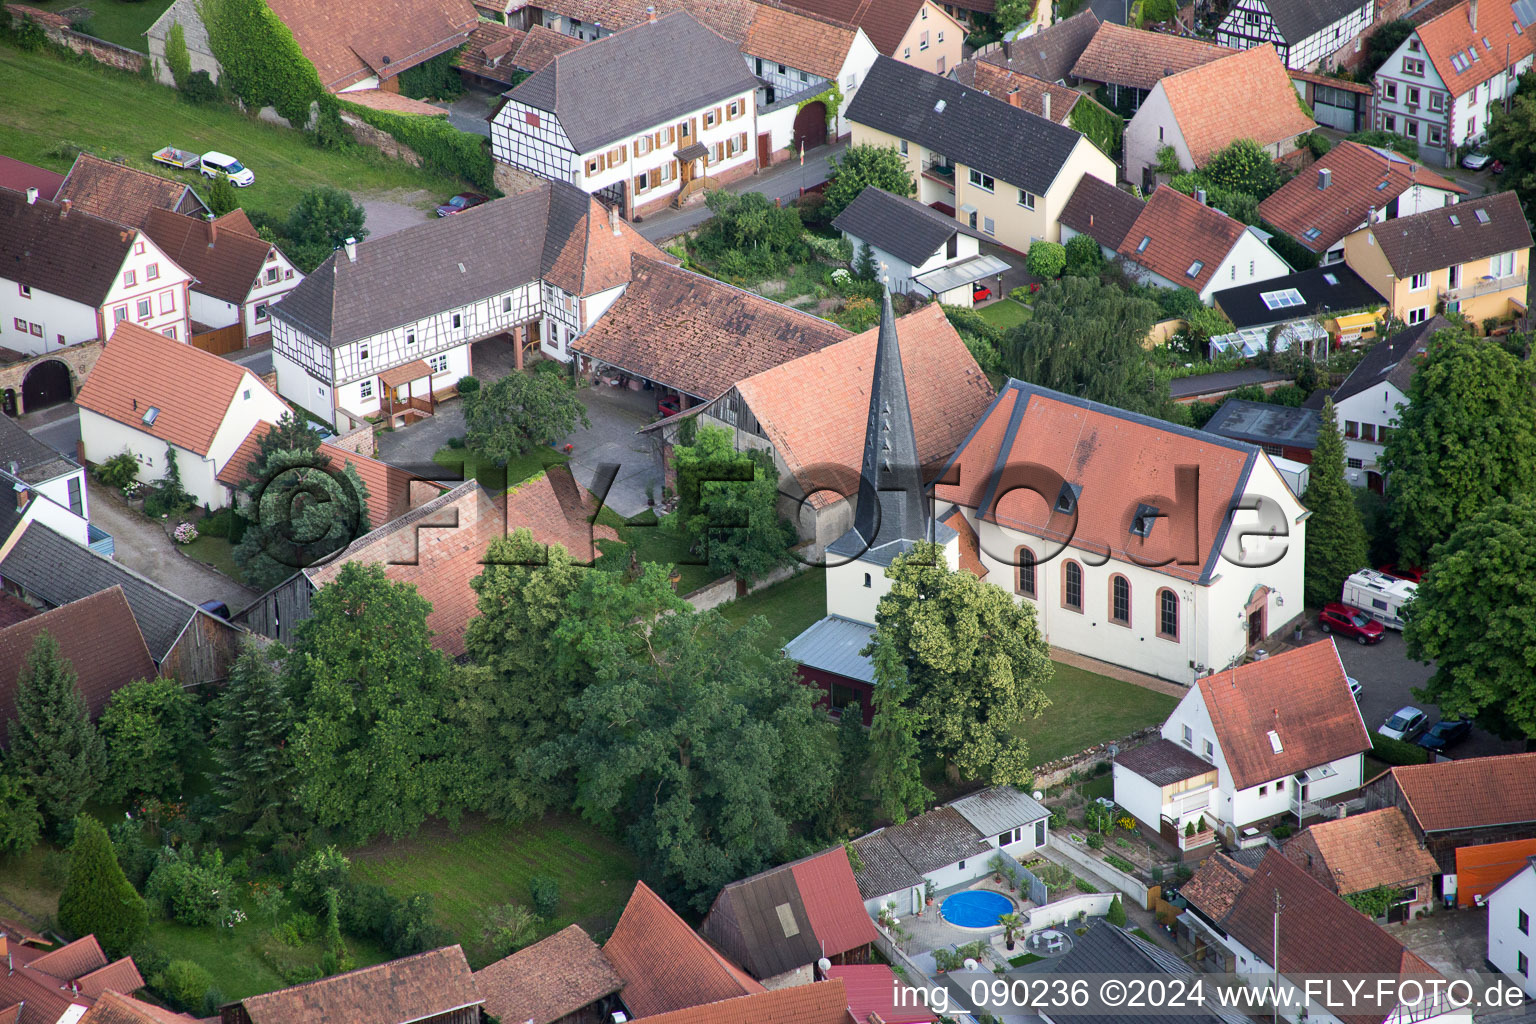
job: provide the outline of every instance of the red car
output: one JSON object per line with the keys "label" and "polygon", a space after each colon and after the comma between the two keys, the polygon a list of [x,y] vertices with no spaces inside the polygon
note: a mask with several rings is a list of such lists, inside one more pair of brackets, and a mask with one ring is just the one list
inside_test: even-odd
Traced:
{"label": "red car", "polygon": [[981,302],[990,299],[992,295],[990,287],[983,285],[976,285],[973,290],[973,302]]}
{"label": "red car", "polygon": [[1319,613],[1319,627],[1323,633],[1336,633],[1343,636],[1352,637],[1360,644],[1365,645],[1379,642],[1385,637],[1385,628],[1363,611],[1341,603],[1328,603]]}
{"label": "red car", "polygon": [[658,400],[657,405],[657,411],[664,418],[670,417],[679,413],[680,410],[679,399],[671,397],[665,397]]}
{"label": "red car", "polygon": [[1408,581],[1417,584],[1421,583],[1424,575],[1424,570],[1419,567],[1404,567],[1394,564],[1379,566],[1379,571],[1394,578]]}

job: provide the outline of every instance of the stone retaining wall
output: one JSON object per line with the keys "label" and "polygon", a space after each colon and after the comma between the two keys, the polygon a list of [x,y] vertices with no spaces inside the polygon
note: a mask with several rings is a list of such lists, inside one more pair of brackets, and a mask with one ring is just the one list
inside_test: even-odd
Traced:
{"label": "stone retaining wall", "polygon": [[1039,766],[1036,771],[1034,786],[1041,788],[1048,788],[1062,783],[1071,775],[1091,769],[1099,764],[1109,762],[1115,756],[1111,751],[1111,746],[1120,752],[1160,732],[1161,724],[1144,728],[1117,741],[1097,745],[1069,756]]}
{"label": "stone retaining wall", "polygon": [[144,54],[108,41],[78,32],[71,28],[67,19],[58,14],[21,4],[8,4],[7,8],[14,16],[31,20],[40,26],[51,41],[76,53],[85,55],[100,63],[123,70],[136,73],[142,70],[149,58]]}

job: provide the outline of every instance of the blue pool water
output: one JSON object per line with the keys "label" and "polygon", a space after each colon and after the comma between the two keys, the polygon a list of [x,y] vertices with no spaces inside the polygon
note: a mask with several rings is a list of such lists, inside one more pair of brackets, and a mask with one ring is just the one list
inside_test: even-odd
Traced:
{"label": "blue pool water", "polygon": [[970,890],[948,896],[941,905],[941,915],[949,922],[960,927],[985,928],[997,925],[999,916],[1013,912],[1015,908],[1013,902],[1002,894],[983,890]]}

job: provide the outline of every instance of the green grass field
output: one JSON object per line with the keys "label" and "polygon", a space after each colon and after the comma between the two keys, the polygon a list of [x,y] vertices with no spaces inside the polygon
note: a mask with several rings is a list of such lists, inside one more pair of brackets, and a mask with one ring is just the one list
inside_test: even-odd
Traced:
{"label": "green grass field", "polygon": [[473,477],[489,490],[499,493],[540,473],[552,466],[567,464],[568,456],[546,445],[538,445],[533,451],[510,461],[504,469],[489,463],[481,464],[472,452],[464,448],[443,447],[433,454],[432,460],[451,472],[453,479],[465,480]]}
{"label": "green grass field", "polygon": [[283,216],[306,188],[328,184],[359,194],[400,189],[424,189],[435,195],[450,195],[465,187],[461,181],[419,169],[361,147],[342,152],[317,149],[299,132],[250,118],[225,105],[199,107],[182,102],[173,90],[129,74],[66,61],[45,52],[26,53],[0,45],[0,94],[18,101],[0,103],[0,152],[59,172],[67,171],[77,146],[107,158],[124,157],[128,165],[178,178],[204,192],[205,178],[153,165],[150,154],[166,144],[198,151],[219,150],[233,154],[255,170],[256,184],[239,191],[243,208]]}
{"label": "green grass field", "polygon": [[1045,689],[1053,703],[1039,718],[1020,724],[1014,731],[1029,742],[1032,762],[1037,765],[1080,751],[1095,744],[1119,739],[1134,731],[1165,719],[1177,703],[1177,698],[1057,662],[1053,681]]}
{"label": "green grass field", "polygon": [[200,534],[194,541],[181,547],[182,552],[195,560],[210,566],[219,572],[243,584],[243,577],[232,556],[232,547],[227,538]]}
{"label": "green grass field", "polygon": [[740,625],[755,615],[763,615],[769,620],[779,643],[787,642],[826,615],[825,570],[814,568],[803,571],[794,577],[721,606],[719,610],[731,622]]}
{"label": "green grass field", "polygon": [[43,0],[36,5],[47,10],[60,10],[68,6],[80,6],[88,8],[92,12],[86,29],[89,34],[142,53],[148,53],[148,42],[144,33],[170,5],[169,0],[144,0],[138,3],[125,0],[85,0],[78,4],[68,3],[64,0]]}
{"label": "green grass field", "polygon": [[537,823],[512,824],[467,820],[457,836],[442,826],[425,826],[416,836],[396,843],[378,843],[349,852],[354,879],[376,883],[401,896],[424,891],[433,893],[440,922],[469,950],[479,944],[483,910],[499,903],[529,903],[528,880],[538,874],[557,879],[561,893],[560,912],[540,930],[543,936],[575,922],[598,939],[604,938],[617,921],[637,877],[635,861],[619,842],[578,819],[551,816]]}
{"label": "green grass field", "polygon": [[1006,298],[975,310],[981,317],[993,326],[1001,330],[1005,330],[1023,323],[1031,318],[1032,310],[1018,302]]}

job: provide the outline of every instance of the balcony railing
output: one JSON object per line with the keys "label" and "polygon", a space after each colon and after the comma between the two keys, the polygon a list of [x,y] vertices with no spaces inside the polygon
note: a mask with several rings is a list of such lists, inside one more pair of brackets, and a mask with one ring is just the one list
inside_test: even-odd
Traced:
{"label": "balcony railing", "polygon": [[1440,297],[1446,301],[1461,301],[1492,293],[1518,288],[1523,289],[1527,283],[1527,273],[1520,272],[1502,277],[1477,277],[1457,288],[1451,289],[1442,289]]}
{"label": "balcony railing", "polygon": [[1165,810],[1169,817],[1181,820],[1200,814],[1208,812],[1211,808],[1211,799],[1214,789],[1206,789],[1196,793],[1173,797],[1167,803]]}

